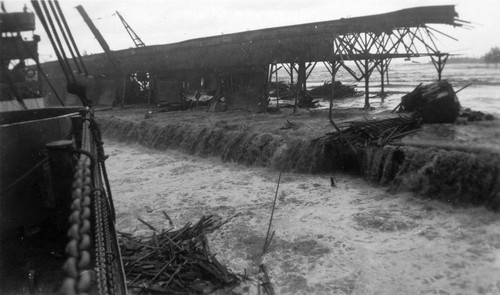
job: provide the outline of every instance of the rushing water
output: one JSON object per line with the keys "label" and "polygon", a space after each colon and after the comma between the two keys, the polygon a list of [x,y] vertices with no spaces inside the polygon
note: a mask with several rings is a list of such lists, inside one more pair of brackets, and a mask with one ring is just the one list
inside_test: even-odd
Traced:
{"label": "rushing water", "polygon": [[[456,91],[460,92],[457,95],[463,107],[479,111],[500,115],[500,67],[478,63],[449,63],[444,69],[442,77],[450,82]],[[381,109],[392,109],[399,104],[401,96],[411,91],[421,83],[429,83],[437,79],[437,72],[432,63],[415,63],[411,62],[392,63],[389,68],[389,85],[385,85],[385,91],[389,93],[383,103],[379,97],[372,98],[370,102],[372,106]],[[331,82],[331,75],[322,64],[318,63],[308,79],[308,87],[321,85],[326,82]],[[334,102],[337,108],[364,107],[364,96],[354,97]],[[341,69],[336,76],[336,80],[344,83],[357,85],[357,91],[364,91],[364,81],[357,82],[346,71]],[[370,96],[375,96],[380,90],[380,74],[375,70],[370,80]],[[289,81],[289,77],[283,69],[280,73],[280,81]],[[464,86],[468,86],[460,91]]]}
{"label": "rushing water", "polygon": [[[116,222],[118,230],[141,235],[152,234],[137,218],[143,219],[158,229],[171,228],[163,213],[168,213],[177,227],[197,220],[203,215],[214,215],[226,218],[237,213],[241,214],[209,237],[210,247],[219,260],[234,272],[249,274],[255,280],[258,263],[264,262],[267,266],[272,284],[279,294],[500,294],[500,219],[498,213],[490,212],[483,208],[455,208],[437,201],[414,198],[410,193],[391,194],[382,188],[373,186],[358,178],[346,175],[334,175],[336,186],[332,188],[329,175],[282,174],[272,229],[276,233],[265,256],[261,255],[278,178],[278,172],[256,167],[248,167],[187,155],[172,151],[157,151],[138,146],[106,141],[106,148],[110,157],[107,162],[117,216]],[[233,294],[257,294],[254,283],[237,288]]]}
{"label": "rushing water", "polygon": [[[221,262],[237,273],[245,273],[255,280],[257,265],[263,261],[266,265],[277,294],[500,294],[500,219],[498,213],[490,212],[483,208],[454,208],[438,201],[417,199],[409,193],[390,194],[383,188],[371,186],[362,179],[344,175],[333,175],[336,179],[336,187],[330,185],[330,175],[283,174],[273,224],[276,234],[266,255],[261,256],[271,206],[276,186],[277,172],[259,168],[222,163],[215,159],[204,159],[171,151],[154,151],[137,145],[129,146],[116,142],[106,142],[107,151],[111,156],[107,163],[114,194],[118,230],[142,235],[151,233],[137,218],[141,218],[158,228],[170,228],[162,212],[168,212],[177,226],[199,219],[201,215],[214,214],[224,218],[240,213],[238,217],[209,237],[211,249]],[[457,90],[472,83],[458,94],[462,106],[489,113],[500,114],[500,69],[479,64],[448,64],[443,75]],[[390,68],[389,85],[384,89],[390,93],[382,104],[380,97],[372,98],[371,105],[378,109],[392,109],[398,104],[402,95],[412,90],[420,83],[428,83],[435,80],[436,72],[432,64],[399,63]],[[317,66],[308,81],[309,86],[320,85],[331,80],[325,67]],[[335,108],[363,107],[365,99],[361,96],[335,101]],[[257,294],[254,284],[237,287],[234,294]],[[341,70],[336,79],[345,83],[354,83],[353,79]],[[378,76],[373,75],[371,95],[378,91]],[[361,81],[357,90],[362,91],[364,85]],[[281,80],[289,79],[283,74]]]}

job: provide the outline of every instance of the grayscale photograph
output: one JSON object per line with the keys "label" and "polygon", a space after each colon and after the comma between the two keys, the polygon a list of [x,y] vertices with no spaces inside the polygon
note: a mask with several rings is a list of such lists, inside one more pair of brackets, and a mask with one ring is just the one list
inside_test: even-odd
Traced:
{"label": "grayscale photograph", "polygon": [[0,0],[0,294],[115,295],[197,294],[232,295],[360,294],[405,295],[500,294],[500,0],[443,0],[212,0]]}

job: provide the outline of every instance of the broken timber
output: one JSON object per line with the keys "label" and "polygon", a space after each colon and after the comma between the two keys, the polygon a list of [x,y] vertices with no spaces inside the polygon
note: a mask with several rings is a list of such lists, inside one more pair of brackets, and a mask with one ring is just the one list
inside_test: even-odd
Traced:
{"label": "broken timber", "polygon": [[239,283],[238,277],[221,264],[210,251],[205,233],[209,233],[217,229],[234,217],[224,220],[217,219],[213,216],[202,216],[196,224],[187,223],[180,229],[157,232],[158,230],[140,218],[139,220],[154,232],[152,236],[146,237],[136,237],[126,233],[121,233],[122,238],[120,244],[124,265],[128,279],[128,288],[142,292],[170,294],[197,294],[233,286]]}

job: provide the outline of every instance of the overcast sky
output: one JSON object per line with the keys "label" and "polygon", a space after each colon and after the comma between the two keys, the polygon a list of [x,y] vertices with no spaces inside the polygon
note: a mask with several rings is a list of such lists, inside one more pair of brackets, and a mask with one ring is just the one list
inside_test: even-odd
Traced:
{"label": "overcast sky", "polygon": [[[406,8],[429,5],[455,5],[460,19],[472,22],[472,29],[440,25],[432,26],[460,40],[455,41],[445,37],[439,37],[438,47],[442,51],[476,57],[483,56],[492,46],[500,46],[500,0],[457,0],[453,1],[433,0],[385,0],[381,1],[361,0],[340,1],[336,0],[123,0],[119,1],[111,0],[59,0],[81,52],[89,54],[103,51],[74,6],[82,5],[103,35],[112,50],[124,49],[135,46],[116,14],[118,10],[146,45],[165,44],[200,37],[232,33],[263,28],[289,25],[384,13]],[[35,34],[41,35],[42,40],[39,45],[40,60],[43,61],[56,59],[41,25],[37,23]],[[28,9],[33,10],[30,1],[6,0],[4,4],[8,12],[20,11],[26,2]]]}

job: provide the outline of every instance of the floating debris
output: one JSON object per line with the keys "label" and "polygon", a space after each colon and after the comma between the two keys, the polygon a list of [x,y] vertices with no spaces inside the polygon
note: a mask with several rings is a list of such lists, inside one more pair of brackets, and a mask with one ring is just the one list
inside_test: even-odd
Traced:
{"label": "floating debris", "polygon": [[234,287],[239,283],[239,279],[217,260],[210,252],[207,239],[205,234],[212,232],[236,216],[236,215],[224,220],[211,216],[202,216],[196,224],[188,223],[178,230],[169,230],[158,233],[157,229],[143,220],[139,220],[154,231],[152,236],[146,237],[135,237],[130,234],[121,233],[120,246],[129,289],[145,292],[156,292],[170,294],[181,294],[208,293],[218,289]]}
{"label": "floating debris", "polygon": [[259,267],[259,286],[258,284],[259,290],[259,295],[262,287],[263,294],[266,295],[275,295],[275,292],[269,277],[266,266],[262,263]]}

